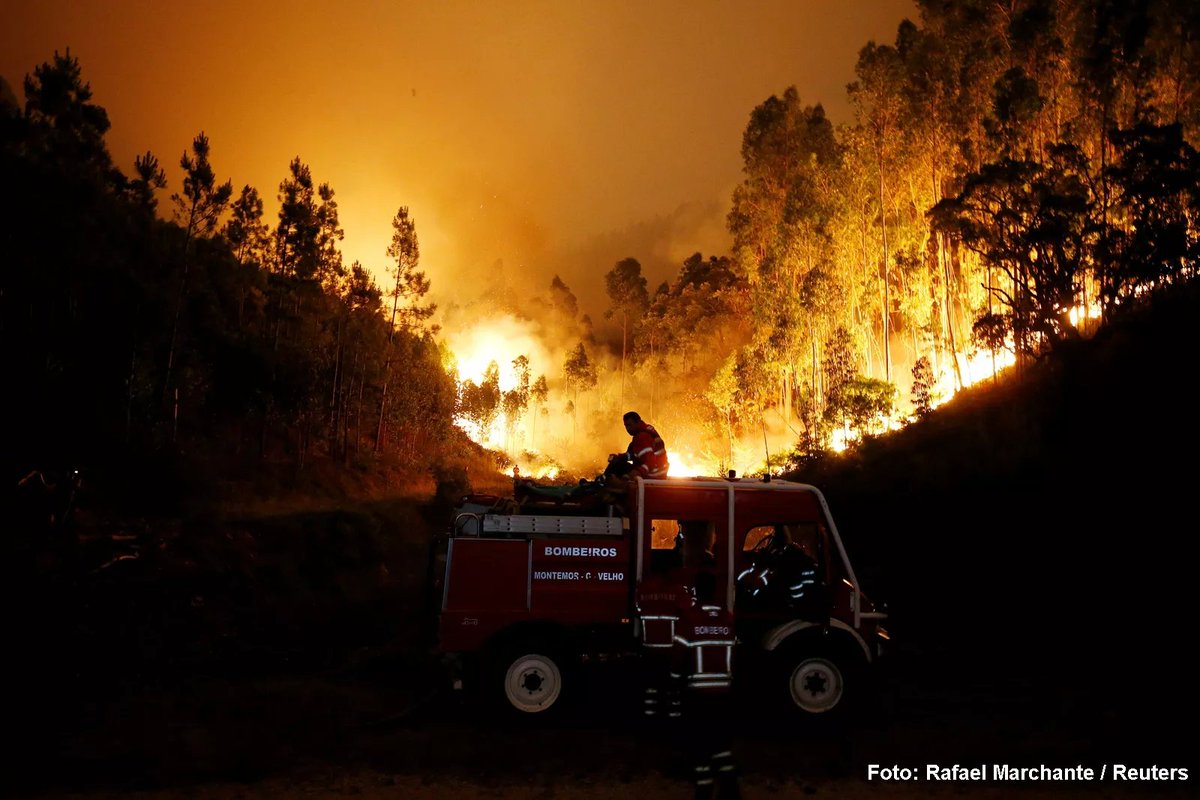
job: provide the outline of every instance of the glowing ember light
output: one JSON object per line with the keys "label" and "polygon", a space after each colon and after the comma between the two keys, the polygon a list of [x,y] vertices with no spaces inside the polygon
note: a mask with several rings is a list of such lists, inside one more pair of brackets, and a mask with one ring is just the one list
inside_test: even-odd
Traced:
{"label": "glowing ember light", "polygon": [[472,420],[460,415],[454,418],[454,423],[462,430],[475,442],[483,446],[495,449],[502,448],[504,444],[504,433],[502,420],[498,419],[485,429]]}
{"label": "glowing ember light", "polygon": [[735,440],[732,455],[732,461],[726,463],[725,459],[731,457],[726,453],[719,456],[705,449],[701,455],[697,455],[694,449],[685,446],[677,449],[668,448],[670,467],[669,476],[674,477],[724,477],[731,468],[738,476],[761,475],[767,471],[766,454],[759,442],[751,440],[751,445]]}
{"label": "glowing ember light", "polygon": [[1076,306],[1071,309],[1069,313],[1069,318],[1072,325],[1077,327],[1085,320],[1090,320],[1099,319],[1102,313],[1102,309],[1098,303],[1093,303],[1084,307],[1080,306]]}
{"label": "glowing ember light", "polygon": [[539,480],[556,480],[561,473],[561,466],[555,463],[533,462],[519,458],[515,466],[518,476],[525,478],[531,478]]}
{"label": "glowing ember light", "polygon": [[[972,386],[984,380],[990,379],[1017,362],[1012,348],[994,350],[979,350],[969,354],[958,354],[958,364],[963,384],[962,388]],[[947,364],[939,373],[931,402],[931,408],[936,408],[948,402],[958,391],[953,365]]]}

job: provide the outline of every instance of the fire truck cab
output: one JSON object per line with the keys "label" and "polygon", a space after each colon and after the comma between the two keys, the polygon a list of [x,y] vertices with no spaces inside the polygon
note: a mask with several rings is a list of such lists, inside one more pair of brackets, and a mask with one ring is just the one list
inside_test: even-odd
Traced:
{"label": "fire truck cab", "polygon": [[814,486],[780,480],[697,478],[638,479],[611,502],[598,502],[597,496],[522,497],[468,496],[456,508],[452,524],[442,537],[444,568],[435,568],[441,605],[438,623],[438,649],[465,667],[463,673],[478,692],[517,712],[537,714],[560,708],[572,692],[576,668],[584,661],[626,656],[650,658],[670,646],[680,602],[686,602],[696,570],[715,572],[721,604],[734,612],[738,645],[735,685],[764,687],[802,714],[817,715],[844,709],[868,666],[879,658],[886,635],[880,623],[887,616],[863,594],[823,494]]}

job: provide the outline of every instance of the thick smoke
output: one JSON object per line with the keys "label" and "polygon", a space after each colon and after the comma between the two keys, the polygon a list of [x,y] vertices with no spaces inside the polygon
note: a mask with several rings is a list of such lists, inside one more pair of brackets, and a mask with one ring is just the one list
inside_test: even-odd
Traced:
{"label": "thick smoke", "polygon": [[[671,448],[678,460],[715,465],[728,459],[713,455],[712,429],[702,396],[713,365],[681,372],[647,363],[653,352],[646,331],[633,324],[627,333],[625,366],[622,372],[622,332],[620,316],[610,315],[611,301],[605,290],[605,274],[624,258],[638,259],[651,296],[661,284],[675,282],[684,259],[698,251],[726,253],[729,239],[724,227],[727,202],[685,203],[672,212],[577,242],[556,254],[547,253],[538,226],[498,201],[479,210],[475,232],[459,249],[500,253],[500,242],[508,243],[501,254],[472,267],[465,260],[435,272],[433,294],[439,299],[441,332],[466,392],[474,392],[486,382],[488,365],[495,362],[499,397],[520,388],[519,368],[512,364],[519,356],[528,359],[529,386],[544,376],[548,395],[544,398],[528,397],[512,422],[501,410],[491,419],[460,421],[476,439],[507,453],[525,470],[553,462],[573,474],[589,477],[603,470],[608,454],[622,450],[628,441],[620,416],[632,408],[651,421],[663,416],[662,434],[674,438]],[[567,364],[582,346],[586,362],[583,376],[572,375]]]}

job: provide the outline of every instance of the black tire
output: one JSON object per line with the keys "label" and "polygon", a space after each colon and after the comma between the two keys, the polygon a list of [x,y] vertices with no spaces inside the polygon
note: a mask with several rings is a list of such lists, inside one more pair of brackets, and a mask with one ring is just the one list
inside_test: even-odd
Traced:
{"label": "black tire", "polygon": [[840,646],[824,637],[803,637],[795,642],[785,644],[780,653],[777,683],[788,708],[801,717],[816,720],[843,719],[856,709],[864,687],[864,660],[845,646]]}
{"label": "black tire", "polygon": [[514,643],[502,648],[493,662],[490,681],[498,705],[508,714],[519,719],[542,719],[560,714],[565,706],[564,697],[568,696],[575,673],[563,652],[544,641],[529,640]]}

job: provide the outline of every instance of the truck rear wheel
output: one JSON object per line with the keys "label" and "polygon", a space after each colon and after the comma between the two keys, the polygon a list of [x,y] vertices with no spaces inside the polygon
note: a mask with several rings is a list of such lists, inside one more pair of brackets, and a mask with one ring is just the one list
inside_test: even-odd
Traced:
{"label": "truck rear wheel", "polygon": [[508,648],[499,663],[503,684],[504,698],[512,709],[522,714],[541,714],[561,705],[564,685],[564,671],[561,658],[547,648],[534,646]]}

